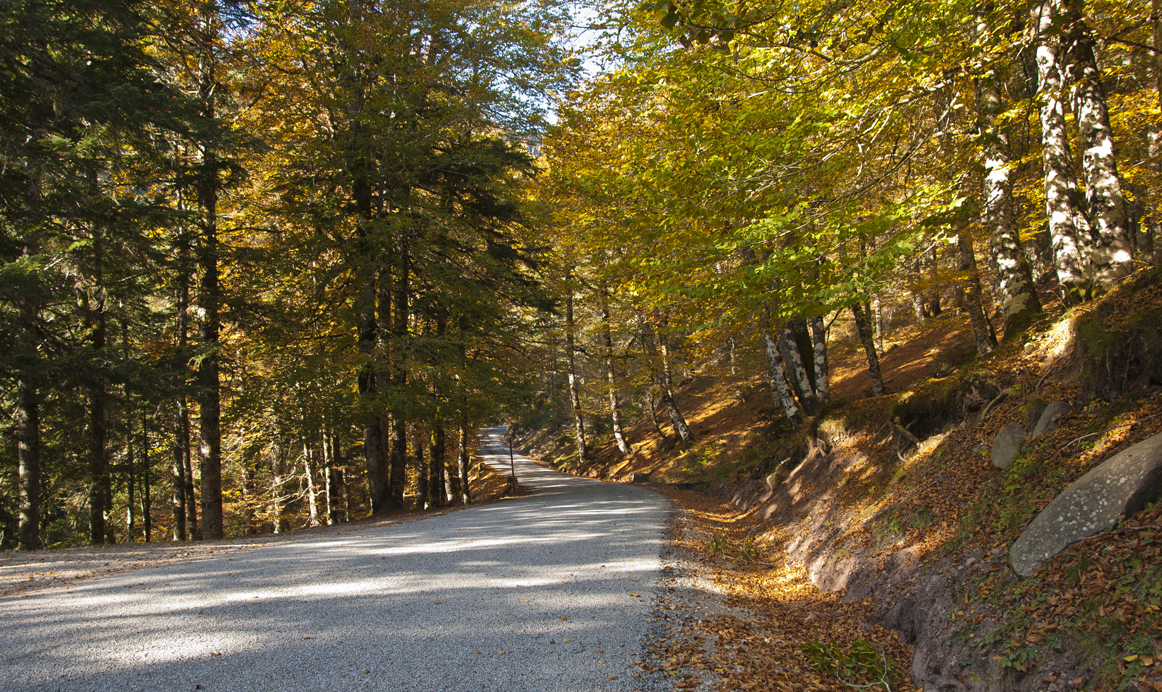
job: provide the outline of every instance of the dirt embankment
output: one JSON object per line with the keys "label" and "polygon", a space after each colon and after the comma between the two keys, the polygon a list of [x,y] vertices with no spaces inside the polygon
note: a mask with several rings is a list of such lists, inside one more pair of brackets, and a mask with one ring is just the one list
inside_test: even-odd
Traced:
{"label": "dirt embankment", "polygon": [[[527,438],[536,454],[578,474],[620,481],[633,472],[648,473],[685,510],[687,546],[725,590],[756,615],[750,622],[717,620],[690,630],[732,656],[730,688],[830,689],[846,669],[849,683],[874,684],[876,660],[893,661],[923,690],[1162,690],[1162,510],[1147,510],[1049,560],[1029,579],[1020,579],[1008,565],[1008,549],[1036,514],[1075,480],[1114,454],[1162,430],[1162,271],[1142,272],[1105,299],[1036,325],[1023,341],[1006,344],[989,358],[973,359],[967,326],[952,316],[907,334],[883,360],[889,393],[876,399],[865,395],[859,352],[836,348],[833,405],[797,431],[782,427],[759,378],[696,377],[680,391],[679,401],[699,439],[687,447],[659,437],[647,419],[628,430],[636,451],[623,458],[609,442],[598,440],[590,463],[578,465],[565,429]],[[993,466],[990,447],[1001,428],[1018,422],[1031,432],[1040,412],[1052,401],[1069,405],[1056,428],[1022,445],[1006,470]],[[796,639],[769,637],[771,622],[799,633]],[[808,625],[822,618],[841,623],[842,634]],[[802,609],[818,614],[809,621],[794,614]]]}

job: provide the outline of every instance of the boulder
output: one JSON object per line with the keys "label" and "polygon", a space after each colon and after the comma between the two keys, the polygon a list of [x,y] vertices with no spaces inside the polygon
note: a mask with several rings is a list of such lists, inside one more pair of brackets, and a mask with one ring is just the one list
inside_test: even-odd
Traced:
{"label": "boulder", "polygon": [[987,405],[1002,392],[996,384],[980,378],[972,378],[962,385],[958,398],[965,415],[979,411]]}
{"label": "boulder", "polygon": [[1025,413],[1024,418],[1024,423],[1027,430],[1034,430],[1048,404],[1044,400],[1037,397],[1034,397],[1027,400],[1024,406]]}
{"label": "boulder", "polygon": [[1121,516],[1129,516],[1144,508],[1162,494],[1162,432],[1121,452],[1096,467],[1072,484],[1039,513],[1010,549],[1009,560],[1014,571],[1022,577],[1028,577],[1046,560],[1070,545],[1113,527]]}
{"label": "boulder", "polygon": [[1031,438],[1036,438],[1051,431],[1056,427],[1057,423],[1063,416],[1071,411],[1071,406],[1065,402],[1057,401],[1048,404],[1040,415],[1031,435]]}
{"label": "boulder", "polygon": [[1028,437],[1024,427],[1017,423],[1013,423],[1006,426],[999,431],[992,445],[992,464],[1001,469],[1007,469]]}
{"label": "boulder", "polygon": [[649,482],[650,473],[641,472],[633,472],[630,476],[630,483],[644,483]]}

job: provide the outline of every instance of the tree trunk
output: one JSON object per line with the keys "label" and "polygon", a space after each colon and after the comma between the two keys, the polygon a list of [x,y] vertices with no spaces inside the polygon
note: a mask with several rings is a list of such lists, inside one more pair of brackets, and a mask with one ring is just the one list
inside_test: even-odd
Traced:
{"label": "tree trunk", "polygon": [[126,542],[133,542],[136,528],[136,482],[135,461],[131,436],[126,445],[125,468],[127,500],[126,507]]}
{"label": "tree trunk", "polygon": [[[567,289],[566,301],[565,341],[567,360],[570,407],[574,422],[577,449],[579,457],[578,464],[584,466],[587,462],[587,449],[583,415],[580,398],[580,384],[576,375],[575,330],[573,305],[573,292],[571,284]],[[571,281],[571,277],[567,276],[566,281]]]}
{"label": "tree trunk", "polygon": [[1086,201],[1092,236],[1091,260],[1094,282],[1107,291],[1119,280],[1133,271],[1129,223],[1114,151],[1114,143],[1101,76],[1096,61],[1093,38],[1083,16],[1084,0],[1064,0],[1068,5],[1067,57],[1074,112],[1077,121],[1079,146],[1082,150],[1082,168],[1085,179]]}
{"label": "tree trunk", "polygon": [[446,461],[445,457],[446,447],[446,436],[443,421],[435,419],[432,423],[432,430],[429,451],[430,477],[429,486],[429,493],[434,507],[442,507],[447,504],[449,498],[447,484]]}
{"label": "tree trunk", "polygon": [[925,297],[925,312],[930,317],[937,317],[942,313],[941,296],[941,279],[939,269],[939,263],[938,246],[934,245],[924,254],[929,257],[926,263],[931,270],[930,277],[927,283],[927,289]]}
{"label": "tree trunk", "polygon": [[1060,53],[1060,43],[1053,5],[1061,0],[1042,0],[1033,4],[1031,22],[1037,45],[1036,58],[1038,69],[1038,96],[1042,134],[1042,153],[1047,216],[1061,298],[1066,306],[1077,304],[1089,290],[1083,244],[1090,233],[1089,223],[1084,214],[1084,204],[1074,176],[1065,119]]}
{"label": "tree trunk", "polygon": [[[175,402],[174,428],[175,432],[172,450],[172,461],[171,474],[172,478],[171,509],[174,519],[173,533],[172,537],[176,541],[187,541],[186,513],[185,508],[185,467],[182,440],[180,433],[182,427],[181,418],[185,413],[184,397],[179,397],[179,401]],[[188,452],[188,438],[184,447]]]}
{"label": "tree trunk", "polygon": [[778,339],[783,359],[783,364],[787,371],[791,385],[801,404],[801,408],[808,416],[813,414],[816,408],[814,391],[809,379],[796,339],[792,323],[788,321],[784,325]]}
{"label": "tree trunk", "polygon": [[785,416],[792,426],[797,426],[801,420],[801,416],[787,380],[783,359],[779,349],[777,339],[771,332],[765,322],[762,326],[762,333],[765,344],[768,363],[767,376],[776,407],[781,407]]}
{"label": "tree trunk", "polygon": [[673,373],[670,355],[670,351],[665,334],[665,332],[655,334],[660,354],[662,381],[665,390],[672,399],[674,394]]}
{"label": "tree trunk", "polygon": [[663,388],[661,392],[660,402],[669,414],[672,424],[682,441],[687,443],[693,441],[693,433],[689,428],[673,397],[667,389]]}
{"label": "tree trunk", "polygon": [[[219,279],[218,219],[217,208],[220,187],[219,160],[215,146],[209,142],[202,144],[202,158],[197,187],[201,230],[199,248],[200,277],[198,302],[200,307],[199,338],[201,352],[197,372],[199,391],[199,421],[202,521],[202,535],[207,540],[223,538],[223,501],[222,496],[219,361],[219,347],[221,286]],[[218,82],[215,49],[217,10],[216,3],[207,3],[202,10],[199,98],[203,117],[210,121],[215,119]]]}
{"label": "tree trunk", "polygon": [[[827,335],[823,317],[817,315],[809,319],[811,331],[814,360],[816,394],[818,405],[822,407],[828,403],[830,391],[829,384],[829,365],[827,351]],[[882,349],[882,342],[879,347]]]}
{"label": "tree trunk", "polygon": [[995,120],[1001,108],[1001,102],[992,75],[977,80],[977,103],[979,131],[983,141],[984,191],[985,195],[984,220],[988,229],[991,254],[996,271],[1004,321],[1005,339],[1016,338],[1026,330],[1042,310],[1015,223],[1012,194],[1012,173],[1007,148],[1007,138],[1004,130],[996,125]]}
{"label": "tree trunk", "polygon": [[[400,392],[406,387],[408,374],[406,363],[410,292],[410,256],[408,240],[402,236],[399,240],[399,267],[394,278],[393,325],[392,384],[395,391]],[[392,509],[402,507],[403,502],[407,457],[406,418],[399,409],[392,411],[392,420],[390,462],[390,503],[388,507]]]}
{"label": "tree trunk", "polygon": [[996,340],[988,324],[988,320],[981,303],[981,290],[977,266],[971,240],[966,231],[962,231],[957,235],[958,257],[958,271],[960,278],[957,283],[964,306],[970,318],[978,355],[988,355],[996,346]]}
{"label": "tree trunk", "polygon": [[307,524],[311,527],[316,527],[320,526],[317,500],[316,485],[314,479],[313,467],[314,465],[314,451],[308,443],[304,441],[303,446],[303,462],[305,478],[307,488],[309,519]]}
{"label": "tree trunk", "polygon": [[271,461],[272,481],[270,499],[271,497],[271,511],[273,534],[280,534],[283,528],[282,519],[283,507],[282,486],[284,482],[283,474],[285,469],[284,458],[285,447],[277,436],[271,443]]}
{"label": "tree trunk", "polygon": [[41,490],[39,395],[36,379],[30,368],[20,370],[16,384],[16,403],[13,419],[17,448],[19,491],[19,515],[17,531],[18,545],[21,550],[38,550],[41,546],[39,529],[41,518],[40,504]]}
{"label": "tree trunk", "polygon": [[460,479],[460,491],[462,504],[467,505],[471,503],[471,496],[469,484],[470,458],[468,445],[469,441],[468,417],[466,409],[462,409],[460,416],[460,421],[458,429],[458,467]]}
{"label": "tree trunk", "polygon": [[346,477],[343,468],[337,467],[331,467],[330,490],[331,523],[344,523],[348,522],[347,504],[348,490],[346,486]]}
{"label": "tree trunk", "polygon": [[[110,527],[107,522],[111,498],[111,481],[106,449],[106,391],[99,377],[94,377],[88,388],[88,479],[88,497],[90,508],[90,542],[97,545],[105,543]],[[106,329],[105,298],[103,294],[97,298],[97,304],[90,312],[88,321],[89,335],[89,345],[94,353],[94,360],[99,360],[106,345]]]}
{"label": "tree trunk", "polygon": [[434,506],[432,499],[433,492],[432,483],[432,470],[429,465],[425,463],[424,442],[422,432],[418,424],[412,424],[412,445],[416,471],[417,485],[417,494],[416,509],[421,510]]}
{"label": "tree trunk", "polygon": [[246,454],[242,460],[241,469],[241,483],[239,488],[242,498],[240,515],[241,514],[243,530],[244,535],[251,535],[256,533],[254,522],[254,509],[256,502],[256,490],[254,486],[254,471],[251,466],[250,455]]}
{"label": "tree trunk", "polygon": [[1156,94],[1159,111],[1162,112],[1162,0],[1151,0],[1151,22],[1153,29],[1153,49]]}
{"label": "tree trunk", "polygon": [[884,386],[879,362],[874,345],[874,336],[867,316],[864,312],[861,304],[857,300],[851,307],[861,342],[865,349],[869,365],[869,373],[871,377],[873,396],[878,397],[884,395]]}
{"label": "tree trunk", "polygon": [[[195,490],[192,453],[190,452],[188,415],[182,418],[185,423],[184,430],[186,434],[186,440],[184,460],[185,466],[184,472],[186,507],[186,516],[189,538],[193,540],[202,540],[202,533],[197,512],[198,500]],[[184,398],[181,403],[185,404]],[[188,414],[188,407],[185,413]]]}
{"label": "tree trunk", "polygon": [[[693,435],[689,428],[674,399],[671,390],[672,380],[665,362],[664,355],[659,354],[658,345],[652,325],[640,312],[635,312],[638,320],[654,380],[660,389],[659,401],[669,415],[675,431],[683,442],[687,443],[693,440]],[[655,420],[655,428],[661,433]]]}
{"label": "tree trunk", "polygon": [[871,303],[873,312],[875,336],[875,343],[878,356],[882,358],[884,354],[884,324],[882,302],[880,295],[877,294],[872,297]]}
{"label": "tree trunk", "polygon": [[345,522],[344,501],[345,491],[342,471],[339,467],[341,463],[339,447],[333,432],[324,431],[323,443],[324,447],[324,456],[326,463],[327,495],[327,525]]}
{"label": "tree trunk", "polygon": [[141,436],[142,454],[142,516],[145,542],[151,542],[152,527],[151,507],[151,483],[150,470],[151,462],[149,450],[149,438],[146,415],[143,411],[141,423],[142,437]]}
{"label": "tree trunk", "polygon": [[914,255],[908,262],[908,273],[909,283],[908,290],[916,324],[922,324],[927,318],[924,307],[924,301],[922,289],[922,275],[920,271],[920,258]]}
{"label": "tree trunk", "polygon": [[[381,403],[377,395],[380,383],[385,383],[385,378],[377,372],[376,355],[376,345],[382,335],[383,324],[377,325],[376,316],[377,293],[371,247],[364,235],[360,239],[364,263],[361,283],[358,348],[364,360],[358,375],[358,388],[365,407],[363,423],[364,441],[364,455],[372,514],[376,514],[390,504],[389,476],[383,444],[382,418],[379,411]],[[356,190],[356,205],[365,208],[360,215],[370,217],[370,192],[361,187]],[[381,322],[387,309],[381,297],[378,302]],[[383,290],[384,276],[380,275],[380,290]],[[367,181],[357,181],[361,185],[365,185]]]}
{"label": "tree trunk", "polygon": [[204,353],[198,365],[199,401],[199,441],[201,479],[202,533],[204,538],[210,540],[223,538],[219,369],[218,364],[219,328],[218,305],[220,294],[217,266],[217,242],[215,225],[211,221],[203,233],[202,276],[199,304],[202,310],[199,337]]}
{"label": "tree trunk", "polygon": [[623,430],[619,406],[617,381],[608,296],[604,285],[600,289],[599,296],[601,303],[602,335],[605,354],[609,393],[609,400],[612,428],[617,445],[622,454],[628,455],[631,451]]}
{"label": "tree trunk", "polygon": [[647,386],[645,396],[653,427],[658,436],[664,441],[667,437],[661,428],[659,423],[655,400],[652,386]]}
{"label": "tree trunk", "polygon": [[[171,507],[174,519],[174,540],[186,541],[189,536],[187,522],[187,506],[193,509],[193,500],[187,496],[187,488],[192,487],[192,480],[186,475],[190,465],[190,433],[188,403],[184,394],[179,394],[175,399],[172,457],[173,455]],[[188,344],[188,313],[190,305],[190,246],[188,233],[184,225],[178,231],[176,244],[178,257],[176,303],[176,351],[185,358]],[[188,362],[183,362],[183,371],[188,367]]]}

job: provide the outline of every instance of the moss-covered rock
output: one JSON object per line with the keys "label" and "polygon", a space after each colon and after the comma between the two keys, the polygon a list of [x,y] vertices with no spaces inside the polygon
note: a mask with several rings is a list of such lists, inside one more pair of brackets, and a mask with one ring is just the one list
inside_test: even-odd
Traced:
{"label": "moss-covered rock", "polygon": [[915,389],[900,396],[890,414],[891,418],[918,438],[923,439],[944,429],[949,425],[961,421],[967,416],[978,412],[1000,393],[999,387],[984,375],[968,372],[962,372],[946,378],[931,380],[922,383]]}
{"label": "moss-covered rock", "polygon": [[1084,396],[1112,400],[1125,393],[1149,386],[1162,384],[1162,267],[1141,270],[1125,280],[1116,289],[1078,317],[1074,327],[1076,357],[1080,366]]}

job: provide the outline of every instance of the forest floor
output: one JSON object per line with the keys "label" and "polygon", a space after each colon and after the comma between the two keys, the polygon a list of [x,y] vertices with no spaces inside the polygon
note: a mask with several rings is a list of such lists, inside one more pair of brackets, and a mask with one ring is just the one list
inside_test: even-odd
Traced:
{"label": "forest floor", "polygon": [[[831,344],[832,405],[799,431],[782,424],[761,376],[761,362],[738,362],[736,377],[721,363],[707,365],[684,380],[676,397],[697,440],[680,446],[672,432],[661,437],[646,412],[627,431],[634,453],[621,456],[607,433],[592,440],[590,463],[579,466],[568,425],[522,437],[530,455],[578,475],[622,482],[638,471],[680,508],[673,544],[731,605],[747,612],[684,622],[644,665],[672,672],[676,689],[848,689],[885,680],[892,690],[914,689],[917,678],[934,689],[1095,690],[1162,691],[1162,510],[1143,511],[1115,529],[1073,546],[1045,564],[1031,579],[1020,579],[1007,567],[1007,550],[1031,519],[1069,484],[1115,453],[1162,431],[1162,389],[1144,382],[1103,397],[1093,396],[1101,375],[1086,369],[1076,324],[1098,335],[1101,349],[1125,337],[1129,352],[1108,362],[1107,371],[1147,362],[1160,347],[1150,325],[1162,322],[1162,288],[1156,278],[1065,314],[1055,304],[1021,341],[1004,344],[990,358],[977,359],[967,320],[953,312],[892,334],[881,361],[888,393],[873,399],[862,348],[845,341]],[[999,428],[1016,421],[1032,428],[1029,410],[1060,400],[1073,408],[1054,431],[1026,444],[1008,471],[993,467],[988,453]],[[939,408],[947,393],[974,381],[986,381],[1008,395],[969,415],[957,399],[958,420],[908,420],[907,415]],[[891,421],[901,415],[923,441],[915,447],[893,432]],[[950,587],[931,603],[915,596],[920,584],[943,580]],[[927,652],[902,644],[897,628]],[[1123,385],[1141,374],[1114,372]]]}
{"label": "forest floor", "polygon": [[454,505],[436,510],[419,511],[412,507],[354,521],[249,537],[225,539],[216,541],[129,543],[36,551],[7,551],[0,553],[0,596],[26,595],[44,589],[61,588],[81,581],[176,563],[208,559],[262,548],[270,545],[319,536],[334,536],[420,520],[473,506],[497,502],[506,498],[507,478],[485,464],[475,464],[470,479],[474,495],[472,505]]}

